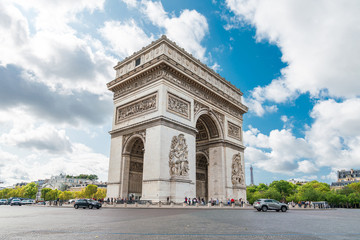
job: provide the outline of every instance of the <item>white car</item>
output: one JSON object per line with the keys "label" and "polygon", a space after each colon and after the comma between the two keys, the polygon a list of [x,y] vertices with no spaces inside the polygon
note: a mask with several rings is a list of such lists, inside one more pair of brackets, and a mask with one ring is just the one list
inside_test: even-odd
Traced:
{"label": "white car", "polygon": [[22,204],[20,199],[13,199],[10,204],[11,206],[16,205],[21,206]]}
{"label": "white car", "polygon": [[21,203],[23,205],[31,204],[35,204],[35,200],[31,199],[26,199],[28,200],[22,200]]}

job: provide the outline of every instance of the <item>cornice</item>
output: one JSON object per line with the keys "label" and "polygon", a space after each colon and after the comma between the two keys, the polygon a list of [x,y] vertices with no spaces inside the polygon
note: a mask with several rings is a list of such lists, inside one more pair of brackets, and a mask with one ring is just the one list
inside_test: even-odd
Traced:
{"label": "cornice", "polygon": [[[194,75],[198,76],[206,81],[210,82],[217,87],[229,92],[235,99],[237,93],[239,96],[239,101],[243,93],[228,81],[199,60],[194,57],[176,44],[163,35],[161,38],[153,42],[149,45],[118,63],[114,68],[117,72],[117,78],[107,84],[109,90],[120,81],[124,80],[131,75],[142,70],[155,62],[161,56],[166,56],[177,64],[183,65],[185,69],[192,71]],[[139,66],[135,66],[135,60],[141,57],[141,63]]]}

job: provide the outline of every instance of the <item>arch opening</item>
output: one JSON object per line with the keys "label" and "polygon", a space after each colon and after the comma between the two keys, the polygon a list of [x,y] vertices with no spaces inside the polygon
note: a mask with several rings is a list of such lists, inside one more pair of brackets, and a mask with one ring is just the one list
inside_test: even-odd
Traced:
{"label": "arch opening", "polygon": [[144,144],[141,138],[137,137],[130,142],[128,147],[130,160],[129,162],[129,166],[128,197],[130,199],[138,200],[141,198],[142,192],[143,172],[144,150]]}
{"label": "arch opening", "polygon": [[197,132],[196,139],[196,153],[197,151],[196,158],[196,196],[202,201],[203,198],[206,203],[210,199],[209,192],[209,150],[212,139],[220,138],[220,133],[218,128],[215,122],[210,115],[206,114],[202,114],[197,120],[196,125]]}

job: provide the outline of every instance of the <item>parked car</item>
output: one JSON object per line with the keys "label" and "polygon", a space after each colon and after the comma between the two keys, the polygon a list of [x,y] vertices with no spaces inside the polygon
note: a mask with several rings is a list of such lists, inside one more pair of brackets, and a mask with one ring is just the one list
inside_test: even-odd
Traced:
{"label": "parked car", "polygon": [[16,205],[21,206],[22,204],[20,199],[12,199],[10,205],[12,206]]}
{"label": "parked car", "polygon": [[35,204],[35,200],[31,199],[24,199],[26,200],[22,200],[21,203],[22,205]]}
{"label": "parked car", "polygon": [[76,199],[71,199],[67,202],[70,204],[77,202],[76,201]]}
{"label": "parked car", "polygon": [[88,207],[89,209],[96,208],[98,209],[102,207],[101,203],[98,202],[91,199],[80,199],[75,201],[74,208],[77,209],[80,207],[82,207],[84,209]]}
{"label": "parked car", "polygon": [[8,204],[8,200],[6,199],[0,199],[0,205],[7,205]]}
{"label": "parked car", "polygon": [[281,209],[282,212],[286,212],[288,209],[288,208],[287,204],[283,203],[280,203],[279,201],[271,199],[258,199],[260,200],[256,200],[253,205],[258,211],[262,211],[265,212],[268,210],[276,210],[278,213]]}

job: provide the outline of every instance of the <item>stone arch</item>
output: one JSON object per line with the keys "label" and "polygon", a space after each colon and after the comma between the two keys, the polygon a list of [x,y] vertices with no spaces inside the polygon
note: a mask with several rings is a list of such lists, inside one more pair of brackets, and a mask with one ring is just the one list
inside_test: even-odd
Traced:
{"label": "stone arch", "polygon": [[144,154],[145,148],[144,150],[145,143],[141,134],[134,134],[126,139],[125,139],[123,151],[123,156],[124,160],[128,163],[125,169],[124,173],[127,177],[123,178],[127,180],[126,187],[123,189],[125,190],[123,196],[125,198],[131,198],[137,200],[141,199],[142,193],[143,174],[144,158]]}
{"label": "stone arch", "polygon": [[130,154],[131,152],[132,147],[136,140],[137,141],[139,139],[141,140],[144,146],[145,146],[145,135],[140,132],[141,133],[136,133],[129,136],[124,136],[123,141],[123,154]]}
{"label": "stone arch", "polygon": [[208,178],[209,180],[208,174],[209,176],[208,170],[209,160],[208,156],[205,152],[199,151],[200,152],[196,152],[196,197],[201,199],[200,200],[204,199],[205,202],[207,202],[209,197],[209,189],[208,185],[209,183]]}
{"label": "stone arch", "polygon": [[213,139],[218,138],[223,139],[224,133],[224,131],[221,120],[213,111],[206,108],[203,108],[195,114],[195,129],[198,122],[199,120],[203,122],[207,128],[210,135],[210,139]]}

